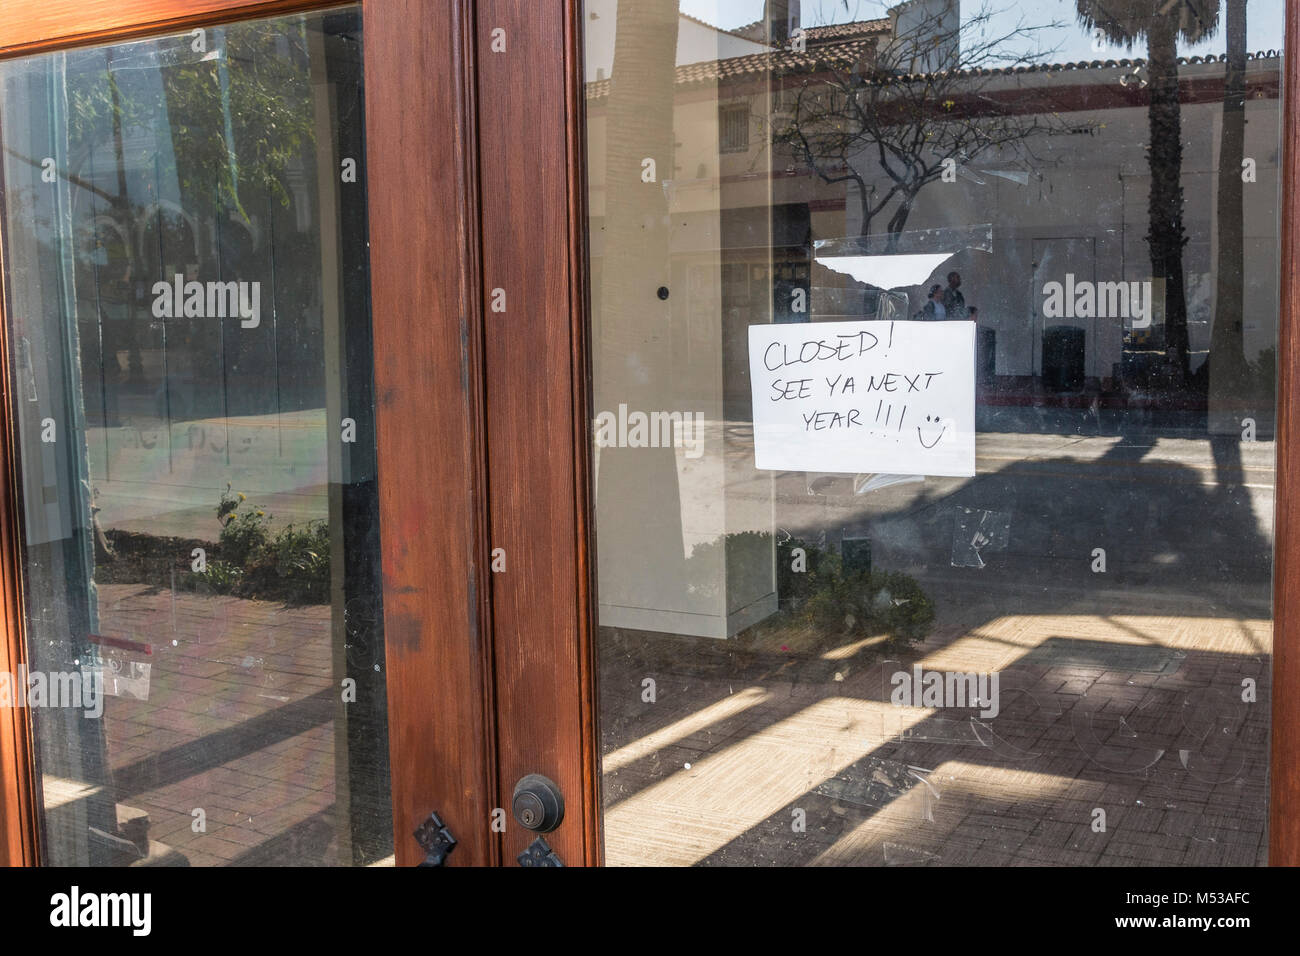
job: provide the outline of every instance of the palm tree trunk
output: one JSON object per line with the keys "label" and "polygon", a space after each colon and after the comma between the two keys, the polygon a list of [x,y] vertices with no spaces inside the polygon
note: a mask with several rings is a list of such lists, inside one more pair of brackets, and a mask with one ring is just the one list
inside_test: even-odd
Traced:
{"label": "palm tree trunk", "polygon": [[1246,37],[1246,0],[1228,0],[1226,20],[1227,63],[1225,77],[1222,129],[1218,176],[1217,213],[1218,248],[1215,287],[1215,315],[1211,334],[1210,371],[1214,392],[1227,400],[1240,399],[1246,371],[1243,337],[1244,261],[1243,251],[1244,239],[1242,162],[1244,157]]}
{"label": "palm tree trunk", "polygon": [[1183,193],[1181,183],[1181,122],[1176,54],[1177,18],[1170,16],[1153,17],[1148,34],[1148,66],[1150,77],[1149,121],[1150,129],[1149,164],[1151,179],[1149,202],[1149,232],[1147,236],[1153,276],[1165,281],[1165,332],[1166,354],[1178,386],[1185,383],[1188,367],[1187,313],[1183,278],[1182,251],[1186,241],[1183,224]]}

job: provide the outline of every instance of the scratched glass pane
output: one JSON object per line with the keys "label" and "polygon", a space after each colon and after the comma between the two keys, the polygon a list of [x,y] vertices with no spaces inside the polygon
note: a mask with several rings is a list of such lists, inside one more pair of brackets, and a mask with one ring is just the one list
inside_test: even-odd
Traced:
{"label": "scratched glass pane", "polygon": [[603,803],[606,859],[612,864],[991,865],[1252,865],[1266,862],[1278,285],[1281,2],[1080,3],[916,0],[898,5],[780,0],[584,0],[583,9]]}
{"label": "scratched glass pane", "polygon": [[29,708],[36,743],[43,862],[58,865],[329,865],[392,862],[392,843],[376,516],[359,9],[343,8],[326,14],[251,21],[140,41],[0,63],[4,255],[25,568],[28,662],[21,674],[0,674],[0,704]]}

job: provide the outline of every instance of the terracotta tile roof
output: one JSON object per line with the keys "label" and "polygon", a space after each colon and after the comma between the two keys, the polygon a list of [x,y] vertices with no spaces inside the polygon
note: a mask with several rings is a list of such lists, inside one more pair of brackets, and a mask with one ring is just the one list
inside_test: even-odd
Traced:
{"label": "terracotta tile roof", "polygon": [[[779,50],[678,66],[676,72],[676,84],[681,85],[731,79],[773,73],[779,74],[812,70],[825,59],[825,47],[801,53],[790,50]],[[875,37],[834,44],[836,56],[860,58],[867,56],[876,46]],[[609,78],[586,83],[586,96],[588,100],[599,99],[609,94]]]}
{"label": "terracotta tile roof", "polygon": [[891,23],[890,17],[877,19],[805,28],[804,32],[809,43],[823,43],[831,41],[886,34],[890,33]]}
{"label": "terracotta tile roof", "polygon": [[756,42],[766,42],[766,26],[763,20],[758,20],[730,30],[733,35]]}
{"label": "terracotta tile roof", "polygon": [[[1040,72],[1045,73],[1123,68],[1134,68],[1145,66],[1147,61],[1142,58],[1131,59],[1080,61],[1060,63],[1029,64],[1006,68],[992,69],[987,68],[959,71],[962,75],[981,76],[1009,75]],[[1177,57],[1178,66],[1227,62],[1226,54],[1219,56],[1213,55],[1185,57]],[[1257,60],[1278,59],[1281,54],[1277,49],[1246,54],[1247,61]]]}
{"label": "terracotta tile roof", "polygon": [[684,12],[679,11],[679,17],[698,24],[720,33],[728,34],[766,45],[765,38],[758,38],[741,32],[745,30],[751,30],[764,27],[761,20],[743,27],[727,30]]}
{"label": "terracotta tile roof", "polygon": [[[803,28],[807,39],[811,43],[823,43],[839,39],[848,39],[871,35],[889,33],[891,18],[885,17],[877,19]],[[766,43],[767,28],[764,21],[760,20],[726,31],[736,36],[756,42]]]}
{"label": "terracotta tile roof", "polygon": [[[807,28],[808,51],[801,53],[785,48],[737,57],[686,64],[676,68],[676,83],[681,86],[767,74],[780,75],[815,71],[830,56],[841,62],[859,62],[868,58],[881,38],[889,33],[889,18]],[[972,76],[987,76],[1128,68],[1146,65],[1144,58],[1035,64],[995,69],[986,68],[959,72]],[[609,95],[610,78],[586,83],[586,100],[597,100]],[[1227,61],[1226,55],[1178,57],[1179,66]],[[1280,50],[1268,50],[1247,54],[1250,60],[1271,59],[1280,57]],[[730,32],[738,33],[754,24]]]}

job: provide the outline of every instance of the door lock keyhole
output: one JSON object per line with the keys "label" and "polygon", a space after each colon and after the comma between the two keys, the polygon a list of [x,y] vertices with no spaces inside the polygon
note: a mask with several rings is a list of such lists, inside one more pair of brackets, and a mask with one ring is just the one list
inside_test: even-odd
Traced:
{"label": "door lock keyhole", "polygon": [[564,802],[559,786],[548,778],[539,774],[528,774],[519,780],[514,789],[512,799],[512,808],[515,819],[525,828],[540,833],[552,832],[560,825],[564,814]]}

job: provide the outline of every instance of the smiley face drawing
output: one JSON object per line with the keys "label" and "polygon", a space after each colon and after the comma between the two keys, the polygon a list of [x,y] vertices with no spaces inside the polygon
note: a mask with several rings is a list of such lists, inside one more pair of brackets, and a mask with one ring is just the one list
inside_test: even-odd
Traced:
{"label": "smiley face drawing", "polygon": [[[924,449],[928,450],[934,448],[946,433],[947,425],[943,423],[941,417],[926,415],[926,425],[917,425],[918,440]],[[932,437],[928,441],[924,430],[928,430]],[[933,431],[937,427],[937,434]]]}

